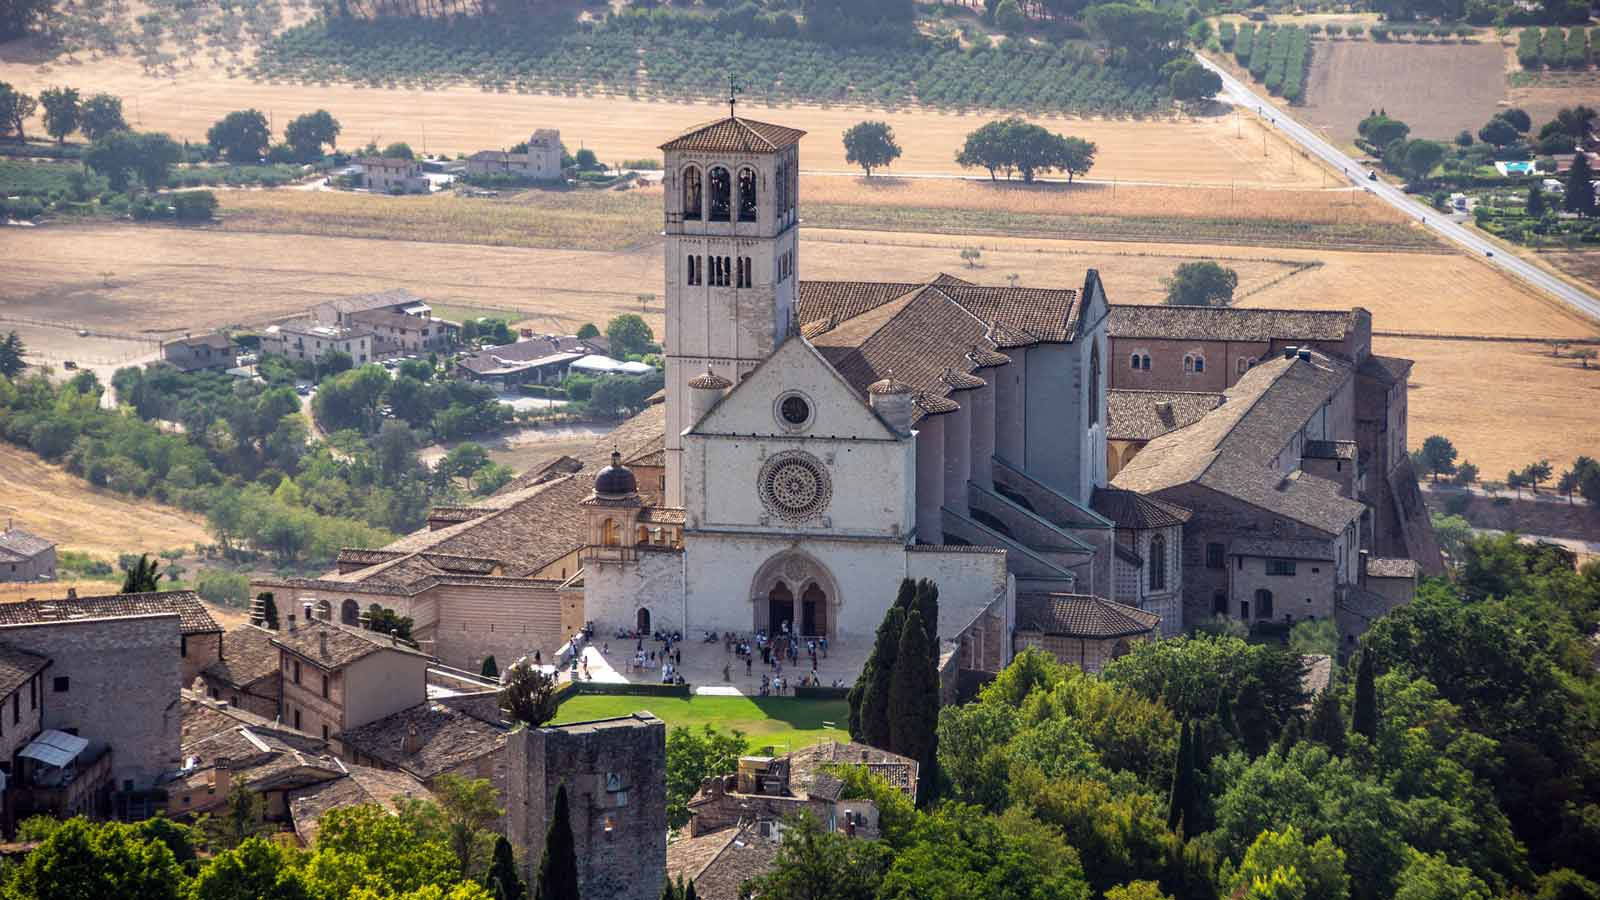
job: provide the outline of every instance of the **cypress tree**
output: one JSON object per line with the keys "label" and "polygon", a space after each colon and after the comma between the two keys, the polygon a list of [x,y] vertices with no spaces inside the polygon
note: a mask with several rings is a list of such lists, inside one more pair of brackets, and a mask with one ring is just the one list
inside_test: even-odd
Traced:
{"label": "cypress tree", "polygon": [[862,690],[858,740],[878,748],[891,749],[890,725],[891,687],[907,614],[896,606],[887,611],[878,631],[869,666],[860,677],[864,685]]}
{"label": "cypress tree", "polygon": [[1542,192],[1538,184],[1529,186],[1525,209],[1526,215],[1535,218],[1541,218],[1545,213],[1546,209]]}
{"label": "cypress tree", "polygon": [[1375,683],[1374,664],[1370,650],[1363,650],[1358,669],[1352,723],[1352,730],[1375,743],[1378,729],[1378,713]]}
{"label": "cypress tree", "polygon": [[1346,731],[1339,700],[1331,686],[1318,694],[1314,701],[1310,720],[1308,724],[1307,735],[1310,739],[1327,747],[1330,753],[1341,756],[1346,752]]}
{"label": "cypress tree", "polygon": [[1302,725],[1300,716],[1290,716],[1280,733],[1276,746],[1279,755],[1286,757],[1292,749],[1302,738]]}
{"label": "cypress tree", "polygon": [[1195,770],[1195,756],[1190,723],[1186,719],[1181,726],[1179,744],[1175,758],[1173,777],[1169,800],[1168,827],[1175,831],[1184,826],[1191,830],[1196,829],[1198,816],[1198,788]]}
{"label": "cypress tree", "polygon": [[497,900],[523,900],[526,896],[526,887],[517,870],[511,845],[502,834],[496,837],[491,867],[487,874],[485,884],[491,895]]}
{"label": "cypress tree", "polygon": [[267,628],[274,631],[278,630],[279,626],[278,615],[273,592],[261,592],[257,598],[261,602],[262,624]]}
{"label": "cypress tree", "polygon": [[1592,182],[1593,175],[1586,154],[1578,152],[1574,157],[1569,173],[1563,201],[1565,210],[1585,216],[1592,216],[1596,214],[1596,195]]}
{"label": "cypress tree", "polygon": [[157,570],[157,564],[145,554],[141,554],[139,561],[134,567],[127,570],[121,593],[126,594],[153,592],[159,590],[158,583],[161,576]]}
{"label": "cypress tree", "polygon": [[690,880],[684,888],[682,895],[682,900],[698,900],[694,881]]}
{"label": "cypress tree", "polygon": [[921,615],[927,634],[928,643],[932,649],[933,664],[936,672],[939,652],[938,623],[938,587],[931,580],[923,579],[918,583],[916,591],[916,605]]}
{"label": "cypress tree", "polygon": [[1224,690],[1219,693],[1217,713],[1218,726],[1221,731],[1236,740],[1240,740],[1240,731],[1233,713],[1233,703],[1228,691]]}
{"label": "cypress tree", "polygon": [[890,685],[889,702],[892,713],[889,718],[890,739],[887,746],[891,751],[918,760],[925,772],[932,763],[938,717],[938,686],[933,667],[927,662],[932,649],[928,646],[926,629],[919,610],[913,610],[905,617],[897,658]]}
{"label": "cypress tree", "polygon": [[552,819],[547,833],[534,900],[579,900],[578,875],[574,836],[571,826],[567,794],[564,783],[558,789]]}
{"label": "cypress tree", "polygon": [[[895,600],[880,625],[873,649],[864,664],[861,673],[847,695],[849,710],[847,728],[852,740],[877,746],[869,738],[869,730],[863,723],[867,721],[878,721],[882,718],[876,712],[870,717],[864,716],[863,711],[866,705],[869,688],[881,673],[883,680],[883,691],[887,690],[888,671],[892,669],[894,652],[896,651],[902,622],[896,622],[890,627],[890,616],[898,610],[902,615],[916,605],[916,583],[910,578],[902,580]],[[886,720],[883,721],[882,733],[886,734]],[[878,704],[879,700],[876,696],[873,703]],[[891,628],[887,636],[884,629]],[[874,729],[872,733],[878,733],[881,729]]]}
{"label": "cypress tree", "polygon": [[916,581],[905,577],[900,584],[894,606],[904,612],[908,612],[917,605],[918,585]]}
{"label": "cypress tree", "polygon": [[484,678],[491,679],[498,679],[500,673],[496,658],[493,654],[485,657],[482,664],[480,673]]}

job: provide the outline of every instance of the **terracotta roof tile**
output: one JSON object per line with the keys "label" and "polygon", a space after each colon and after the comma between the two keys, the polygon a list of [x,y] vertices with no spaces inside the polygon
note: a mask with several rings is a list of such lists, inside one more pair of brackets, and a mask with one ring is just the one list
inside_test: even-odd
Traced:
{"label": "terracotta roof tile", "polygon": [[1224,394],[1213,393],[1131,390],[1107,390],[1107,437],[1113,440],[1149,440],[1197,421],[1224,401]]}
{"label": "terracotta roof tile", "polygon": [[37,600],[0,604],[0,627],[92,619],[108,619],[177,613],[180,620],[180,634],[222,633],[222,627],[213,619],[196,593],[192,591],[167,591],[132,594],[119,594],[71,599]]}
{"label": "terracotta roof tile", "polygon": [[1229,555],[1319,561],[1332,561],[1334,557],[1333,544],[1329,541],[1278,539],[1240,539],[1230,542],[1228,549]]}
{"label": "terracotta roof tile", "polygon": [[281,652],[272,643],[278,632],[245,623],[223,635],[221,658],[204,669],[202,675],[233,687],[242,688],[268,677],[278,675]]}
{"label": "terracotta roof tile", "polygon": [[[361,754],[425,780],[468,762],[499,751],[504,747],[507,729],[436,701],[429,701],[341,733],[341,741]],[[416,746],[408,750],[404,744],[413,727],[416,731]]]}
{"label": "terracotta roof tile", "polygon": [[746,895],[740,888],[746,882],[766,874],[775,866],[778,849],[778,842],[761,836],[750,826],[731,826],[699,837],[677,841],[667,846],[667,876],[675,883],[680,876],[685,883],[693,881],[697,897],[707,900],[742,900]]}
{"label": "terracotta roof tile", "polygon": [[1340,341],[1354,327],[1356,315],[1353,310],[1338,311],[1111,304],[1108,334],[1114,338],[1138,338],[1192,340],[1225,340],[1263,342],[1294,340]]}
{"label": "terracotta roof tile", "polygon": [[1363,360],[1358,370],[1361,375],[1373,378],[1385,384],[1394,384],[1403,381],[1408,375],[1414,364],[1412,360],[1402,358],[1370,355]]}
{"label": "terracotta roof tile", "polygon": [[728,117],[695,126],[658,147],[665,151],[762,153],[777,151],[797,144],[806,132],[788,127],[737,117]]}
{"label": "terracotta roof tile", "polygon": [[28,680],[48,666],[51,662],[48,658],[6,645],[0,645],[0,700],[28,682]]}
{"label": "terracotta roof tile", "polygon": [[280,631],[270,640],[273,645],[288,650],[325,667],[332,668],[342,667],[372,654],[384,651],[393,651],[429,659],[433,658],[403,642],[393,640],[389,635],[347,627],[316,619],[301,624],[293,631]]}
{"label": "terracotta roof tile", "polygon": [[1119,528],[1136,529],[1152,529],[1176,526],[1187,522],[1192,516],[1192,512],[1169,502],[1130,491],[1114,488],[1094,488],[1090,509],[1114,522]]}
{"label": "terracotta roof tile", "polygon": [[1087,638],[1108,638],[1123,637],[1150,633],[1159,625],[1160,617],[1153,613],[1091,595],[1048,593],[1018,593],[1016,607],[1018,631],[1037,631],[1045,635]]}
{"label": "terracotta roof tile", "polygon": [[384,770],[356,765],[347,765],[348,774],[343,777],[289,791],[286,796],[296,835],[309,847],[315,844],[322,816],[332,809],[361,805],[377,805],[392,813],[396,813],[403,802],[409,800],[432,800],[432,794],[420,781],[405,772]]}

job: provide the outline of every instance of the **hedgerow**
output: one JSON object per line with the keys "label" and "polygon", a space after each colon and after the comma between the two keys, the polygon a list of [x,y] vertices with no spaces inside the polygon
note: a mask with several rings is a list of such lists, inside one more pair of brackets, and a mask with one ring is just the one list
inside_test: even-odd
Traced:
{"label": "hedgerow", "polygon": [[800,101],[897,107],[913,103],[940,108],[997,108],[1049,112],[1142,114],[1170,106],[1169,91],[1157,68],[1112,66],[1100,63],[1086,46],[1005,43],[992,49],[961,49],[955,42],[915,39],[898,44],[838,46],[796,38],[758,36],[688,26],[682,18],[622,15],[598,24],[557,19],[499,18],[337,20],[318,19],[284,32],[261,49],[252,73],[258,79],[432,89],[446,85],[475,84],[486,90],[575,95],[598,91],[638,97],[721,97],[727,90],[727,73],[737,72],[747,97],[770,103]]}

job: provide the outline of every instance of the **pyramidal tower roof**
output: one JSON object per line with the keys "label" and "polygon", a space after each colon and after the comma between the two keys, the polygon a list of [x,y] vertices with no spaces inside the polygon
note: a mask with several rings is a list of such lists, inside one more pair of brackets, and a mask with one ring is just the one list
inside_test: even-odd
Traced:
{"label": "pyramidal tower roof", "polygon": [[662,151],[772,153],[797,144],[806,133],[801,130],[734,116],[730,116],[695,126],[660,146]]}

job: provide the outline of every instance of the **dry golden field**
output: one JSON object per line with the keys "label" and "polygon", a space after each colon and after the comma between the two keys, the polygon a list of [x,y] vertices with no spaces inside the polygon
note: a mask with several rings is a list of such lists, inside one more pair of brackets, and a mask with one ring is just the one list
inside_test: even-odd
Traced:
{"label": "dry golden field", "polygon": [[201,518],[151,501],[130,498],[90,487],[81,479],[42,461],[29,451],[0,442],[0,516],[14,521],[17,527],[56,540],[61,550],[79,550],[101,559],[114,561],[119,553],[191,548],[196,542],[211,542]]}
{"label": "dry golden field", "polygon": [[[1552,70],[1535,74],[1519,73],[1514,77],[1514,84],[1509,93],[1510,104],[1525,109],[1533,119],[1536,127],[1553,118],[1559,109],[1581,103],[1593,107],[1600,99],[1600,71],[1558,71]],[[1509,58],[1511,66],[1515,64],[1514,51]]]}
{"label": "dry golden field", "polygon": [[1505,69],[1505,51],[1496,39],[1471,44],[1321,40],[1312,42],[1312,64],[1307,80],[1307,100],[1296,116],[1319,129],[1336,144],[1348,144],[1356,136],[1356,126],[1372,109],[1383,108],[1392,116],[1411,124],[1412,136],[1450,140],[1464,127],[1474,131],[1498,110],[1508,91]]}
{"label": "dry golden field", "polygon": [[[0,46],[0,78],[33,95],[45,87],[66,83],[87,92],[105,91],[121,96],[130,122],[140,129],[168,131],[176,138],[203,142],[206,129],[229,111],[253,107],[269,114],[276,131],[295,115],[324,107],[341,122],[343,147],[405,140],[419,150],[450,155],[511,146],[539,127],[558,127],[568,148],[590,147],[608,162],[660,156],[657,146],[683,129],[724,114],[722,104],[636,101],[614,97],[575,97],[494,93],[463,87],[433,91],[368,89],[351,86],[254,83],[203,63],[170,79],[148,77],[127,57],[40,66],[16,45]],[[1290,146],[1275,135],[1267,135],[1264,155],[1262,130],[1249,121],[1237,125],[1231,118],[1136,121],[1042,117],[1037,120],[1054,130],[1090,139],[1099,147],[1093,178],[1213,184],[1321,185],[1321,173],[1298,155],[1292,164]],[[916,110],[891,111],[803,106],[768,108],[748,102],[741,113],[810,131],[802,159],[807,170],[847,170],[840,134],[863,118],[885,119],[892,124],[905,151],[894,171],[917,173],[958,172],[953,159],[967,133],[1000,114],[961,114]]]}
{"label": "dry golden field", "polygon": [[1373,345],[1377,352],[1416,360],[1411,378],[1408,435],[1413,448],[1431,433],[1449,436],[1464,459],[1479,465],[1483,480],[1503,480],[1507,471],[1547,457],[1559,474],[1578,455],[1595,456],[1600,440],[1600,368],[1582,369],[1575,360],[1552,358],[1549,348],[1534,344],[1412,340],[1377,337]]}

